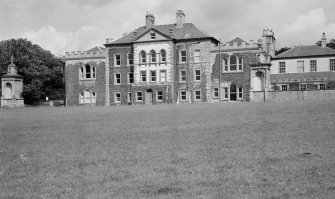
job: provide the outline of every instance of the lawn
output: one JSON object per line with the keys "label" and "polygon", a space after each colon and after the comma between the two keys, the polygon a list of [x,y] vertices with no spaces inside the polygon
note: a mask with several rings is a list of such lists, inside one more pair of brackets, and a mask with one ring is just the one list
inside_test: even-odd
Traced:
{"label": "lawn", "polygon": [[172,105],[140,106],[83,107],[0,109],[0,198],[124,198],[249,198],[267,198],[271,199],[292,198],[324,198],[334,199],[335,193],[335,101],[317,102],[240,103]]}

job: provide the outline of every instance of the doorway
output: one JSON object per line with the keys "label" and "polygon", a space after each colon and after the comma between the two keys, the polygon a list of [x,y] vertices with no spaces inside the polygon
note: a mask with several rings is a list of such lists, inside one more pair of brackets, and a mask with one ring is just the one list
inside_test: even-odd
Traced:
{"label": "doorway", "polygon": [[145,97],[145,104],[147,105],[151,105],[152,103],[153,92],[151,88],[150,88],[146,90]]}

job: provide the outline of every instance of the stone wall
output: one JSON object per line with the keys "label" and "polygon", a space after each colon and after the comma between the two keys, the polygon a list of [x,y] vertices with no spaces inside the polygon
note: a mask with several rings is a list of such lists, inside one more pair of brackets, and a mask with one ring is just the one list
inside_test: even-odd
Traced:
{"label": "stone wall", "polygon": [[270,91],[268,92],[270,101],[293,101],[320,100],[335,100],[335,90],[312,90],[308,91]]}

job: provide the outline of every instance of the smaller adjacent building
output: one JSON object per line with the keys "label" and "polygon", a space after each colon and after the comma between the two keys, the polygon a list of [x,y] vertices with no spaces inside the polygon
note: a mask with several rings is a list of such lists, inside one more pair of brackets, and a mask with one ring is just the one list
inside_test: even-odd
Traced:
{"label": "smaller adjacent building", "polygon": [[324,32],[321,41],[321,46],[316,45],[304,46],[298,46],[291,49],[272,58],[271,74],[270,79],[272,90],[280,91],[293,90],[320,90],[335,89],[335,50],[326,46],[326,38]]}
{"label": "smaller adjacent building", "polygon": [[1,107],[23,107],[24,105],[24,100],[22,96],[23,81],[23,77],[17,74],[16,65],[15,67],[13,55],[11,58],[11,65],[10,63],[7,69],[7,74],[3,75],[1,78],[1,86],[2,90],[1,103]]}

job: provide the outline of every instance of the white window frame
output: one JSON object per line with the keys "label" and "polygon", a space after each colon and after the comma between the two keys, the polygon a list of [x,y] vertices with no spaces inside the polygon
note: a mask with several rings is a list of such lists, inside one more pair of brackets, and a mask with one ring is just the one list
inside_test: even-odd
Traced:
{"label": "white window frame", "polygon": [[[121,93],[120,92],[116,92],[114,93],[114,101],[115,103],[121,103]],[[119,97],[118,97],[119,94]],[[118,98],[120,98],[118,99]]]}
{"label": "white window frame", "polygon": [[[120,85],[121,83],[121,73],[115,73],[115,77],[114,75],[115,79],[115,82],[113,82],[117,85]],[[119,78],[116,77],[119,75]],[[119,84],[118,82],[119,79]]]}
{"label": "white window frame", "polygon": [[218,98],[219,96],[219,88],[218,87],[214,87],[213,90],[213,98]]}
{"label": "white window frame", "polygon": [[317,72],[317,60],[310,60],[310,72]]}
{"label": "white window frame", "polygon": [[222,71],[224,72],[228,72],[229,71],[229,67],[228,63],[229,57],[228,59],[224,58],[222,60]]}
{"label": "white window frame", "polygon": [[279,86],[282,86],[280,87],[282,91],[288,91],[289,89],[288,85],[287,84],[283,84]]}
{"label": "white window frame", "polygon": [[[184,90],[181,90],[179,91],[180,95],[180,101],[187,101],[187,91],[183,89]],[[185,97],[185,99],[182,98]],[[183,94],[184,92],[184,96]]]}
{"label": "white window frame", "polygon": [[[163,91],[156,91],[156,101],[162,101],[163,99]],[[161,98],[162,99],[159,99],[159,95]],[[159,94],[160,92],[160,96]]]}
{"label": "white window frame", "polygon": [[200,62],[201,54],[201,53],[200,49],[195,49],[194,54],[194,62]]}
{"label": "white window frame", "polygon": [[[301,73],[305,72],[304,67],[304,61],[302,60],[298,60],[297,63],[297,73]],[[299,63],[302,63],[301,67],[300,65],[299,67]]]}
{"label": "white window frame", "polygon": [[[201,81],[201,70],[199,69],[195,69],[194,72],[194,81]],[[199,74],[197,74],[197,71],[199,71]]]}
{"label": "white window frame", "polygon": [[96,92],[93,92],[89,89],[85,89],[84,91],[79,93],[79,104],[95,104],[96,102]]}
{"label": "white window frame", "polygon": [[238,69],[237,67],[238,71],[243,71],[243,57],[238,57]]}
{"label": "white window frame", "polygon": [[[143,102],[143,95],[142,91],[137,91],[136,94],[136,102]],[[140,95],[141,99],[139,101],[139,92],[141,96]]]}
{"label": "white window frame", "polygon": [[[167,54],[165,50],[163,49],[161,49],[160,52],[160,62],[162,63],[166,63],[167,61]],[[164,58],[165,60],[162,59]],[[163,55],[164,53],[164,56]]]}
{"label": "white window frame", "polygon": [[162,83],[167,82],[167,70],[160,70],[160,82]]}
{"label": "white window frame", "polygon": [[[229,63],[228,70],[231,72],[237,72],[238,70],[238,57],[235,55],[231,55],[229,58]],[[233,64],[232,66],[231,61],[232,57],[235,57],[236,61],[236,64]],[[231,67],[234,66],[236,67],[236,70],[232,70]]]}
{"label": "white window frame", "polygon": [[[140,82],[147,82],[147,71],[143,70],[141,71],[140,72]],[[146,80],[143,80],[143,76],[145,79]]]}
{"label": "white window frame", "polygon": [[[114,66],[116,67],[120,67],[121,65],[121,55],[119,54],[114,54]],[[119,60],[118,61],[117,56],[119,56]],[[119,65],[118,63],[119,61]]]}
{"label": "white window frame", "polygon": [[[157,82],[157,71],[155,70],[150,70],[150,82]],[[154,77],[154,81],[153,79]]]}
{"label": "white window frame", "polygon": [[[182,63],[186,63],[187,61],[187,54],[186,50],[180,50],[179,53],[179,62]],[[185,56],[182,55],[183,52],[185,52]],[[185,60],[183,60],[184,57]]]}
{"label": "white window frame", "polygon": [[223,98],[228,100],[229,98],[229,88],[227,87],[222,88],[224,89],[224,93]]}
{"label": "white window frame", "polygon": [[[195,91],[194,89],[194,100],[197,101],[201,101],[201,90],[200,89],[196,89]],[[199,95],[196,94],[199,93]]]}
{"label": "white window frame", "polygon": [[243,99],[243,87],[237,87],[237,93],[238,91],[237,95],[238,100],[239,99]]}
{"label": "white window frame", "polygon": [[[301,83],[303,84],[299,84],[299,90],[307,90],[307,84],[305,83]],[[306,89],[301,89],[304,88]]]}
{"label": "white window frame", "polygon": [[329,59],[329,70],[331,71],[335,71],[335,59]]}
{"label": "white window frame", "polygon": [[[85,64],[85,65],[80,67],[79,70],[79,76],[80,80],[91,80],[96,79],[96,67],[91,66],[90,64]],[[87,65],[89,69],[89,71],[87,71],[87,70]],[[89,77],[86,76],[89,75]]]}
{"label": "white window frame", "polygon": [[278,65],[279,63],[278,72],[278,73],[282,74],[286,73],[286,62],[279,62]]}
{"label": "white window frame", "polygon": [[[186,74],[186,70],[180,70],[180,82],[186,82]],[[183,76],[183,72],[185,72],[185,75]],[[184,77],[185,80],[183,80],[183,77]]]}
{"label": "white window frame", "polygon": [[129,92],[127,94],[127,102],[132,102],[132,94],[133,93]]}

